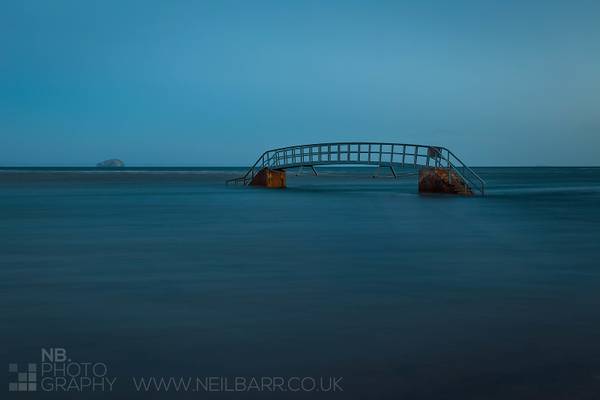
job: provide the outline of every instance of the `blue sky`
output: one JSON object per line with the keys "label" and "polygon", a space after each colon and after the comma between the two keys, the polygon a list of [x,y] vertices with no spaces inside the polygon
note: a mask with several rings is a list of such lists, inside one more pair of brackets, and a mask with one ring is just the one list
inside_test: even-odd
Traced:
{"label": "blue sky", "polygon": [[600,165],[600,1],[417,1],[411,2],[359,1],[106,1],[3,1],[0,7],[0,165],[93,165],[101,159],[119,157],[129,165],[247,165],[265,148],[322,141],[355,140],[410,142],[447,146],[472,165]]}

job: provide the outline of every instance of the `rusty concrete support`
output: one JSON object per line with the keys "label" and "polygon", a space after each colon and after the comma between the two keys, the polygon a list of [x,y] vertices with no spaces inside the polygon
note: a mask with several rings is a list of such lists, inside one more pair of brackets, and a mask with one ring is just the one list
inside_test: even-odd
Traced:
{"label": "rusty concrete support", "polygon": [[286,188],[286,172],[283,170],[275,170],[267,168],[263,168],[256,174],[250,183],[250,185],[255,186],[260,186],[270,188]]}
{"label": "rusty concrete support", "polygon": [[419,171],[419,193],[440,193],[465,195],[469,196],[474,194],[471,190],[464,182],[459,175],[455,172],[445,168],[424,168]]}

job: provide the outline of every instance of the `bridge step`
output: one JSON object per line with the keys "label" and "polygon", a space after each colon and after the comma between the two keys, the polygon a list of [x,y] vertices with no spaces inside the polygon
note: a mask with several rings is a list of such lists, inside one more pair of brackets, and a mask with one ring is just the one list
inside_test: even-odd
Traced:
{"label": "bridge step", "polygon": [[458,174],[445,168],[424,168],[419,171],[419,192],[426,193],[436,193],[457,194],[469,196],[474,195],[471,189]]}
{"label": "bridge step", "polygon": [[267,168],[263,168],[254,176],[249,185],[256,186],[260,186],[270,188],[286,188],[286,172],[282,170],[276,170]]}

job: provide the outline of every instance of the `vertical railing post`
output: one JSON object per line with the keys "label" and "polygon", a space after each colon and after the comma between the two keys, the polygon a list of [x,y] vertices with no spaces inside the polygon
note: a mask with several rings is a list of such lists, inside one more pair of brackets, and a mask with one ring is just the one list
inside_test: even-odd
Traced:
{"label": "vertical railing post", "polygon": [[448,172],[449,176],[448,180],[451,185],[452,183],[452,164],[450,160],[450,154],[449,150],[447,150],[447,154]]}
{"label": "vertical railing post", "polygon": [[419,150],[419,146],[414,146],[414,160],[413,164],[416,168],[417,164],[417,159]]}
{"label": "vertical railing post", "polygon": [[405,163],[406,149],[406,145],[403,145],[402,156],[402,166],[403,168]]}

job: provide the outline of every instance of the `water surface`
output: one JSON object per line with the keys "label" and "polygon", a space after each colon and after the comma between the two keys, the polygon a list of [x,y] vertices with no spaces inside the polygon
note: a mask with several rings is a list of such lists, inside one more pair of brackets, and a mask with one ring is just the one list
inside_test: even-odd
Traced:
{"label": "water surface", "polygon": [[[384,169],[373,179],[374,170],[330,168],[317,177],[289,175],[289,186],[285,191],[225,186],[224,180],[241,174],[241,168],[188,168],[103,170],[55,169],[6,169],[0,172],[0,354],[3,363],[38,361],[41,347],[64,347],[77,360],[103,361],[118,378],[112,398],[145,398],[149,395],[134,392],[129,378],[136,376],[342,376],[344,393],[235,393],[167,393],[157,398],[275,398],[506,399],[597,399],[600,395],[600,168],[479,168],[489,187],[486,197],[419,196],[414,174],[391,180]],[[89,393],[53,394],[58,398],[89,398]]]}

